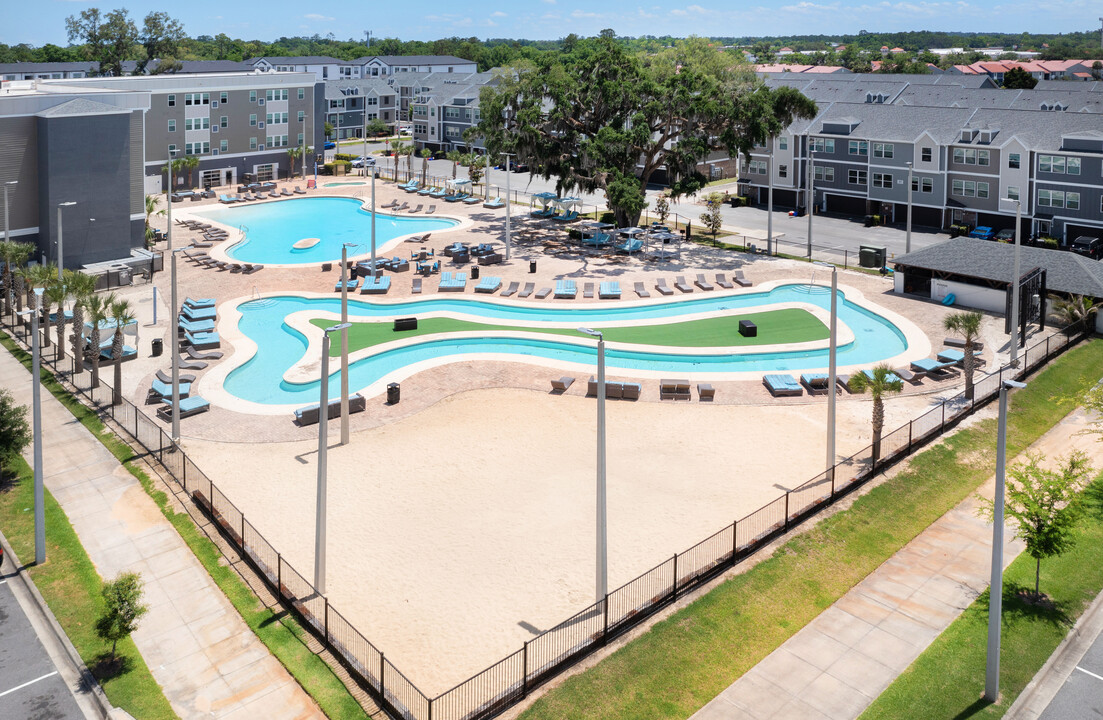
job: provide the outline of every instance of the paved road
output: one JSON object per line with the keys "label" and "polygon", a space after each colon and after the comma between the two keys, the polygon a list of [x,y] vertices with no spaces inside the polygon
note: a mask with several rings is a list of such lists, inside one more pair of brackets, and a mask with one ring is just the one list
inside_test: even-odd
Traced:
{"label": "paved road", "polygon": [[7,572],[0,573],[0,718],[27,720],[82,720],[85,716],[55,664],[45,649],[30,621],[8,583],[11,570],[8,559],[4,568]]}
{"label": "paved road", "polygon": [[1068,720],[1074,718],[1103,718],[1103,635],[1099,635],[1080,661],[1074,668],[1046,709],[1039,716],[1040,720]]}

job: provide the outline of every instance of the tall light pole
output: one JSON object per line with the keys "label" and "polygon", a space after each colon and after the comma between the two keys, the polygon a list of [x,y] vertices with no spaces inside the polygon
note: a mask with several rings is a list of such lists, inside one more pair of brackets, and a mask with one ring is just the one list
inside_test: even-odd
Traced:
{"label": "tall light pole", "polygon": [[835,449],[836,431],[837,351],[837,269],[835,265],[823,262],[816,262],[815,264],[831,268],[831,282],[829,360],[827,442],[826,468],[833,478],[836,459]]}
{"label": "tall light pole", "polygon": [[[370,270],[371,274],[372,284],[376,284],[376,275],[377,271],[376,264],[376,184],[377,168],[373,165],[371,169],[371,224],[370,229],[371,259],[371,266]],[[397,163],[396,165],[396,181],[397,183]]]}
{"label": "tall light pole", "polygon": [[596,507],[596,602],[601,602],[607,595],[607,519],[606,486],[606,448],[605,415],[606,388],[605,383],[604,340],[602,332],[579,326],[578,331],[598,338],[597,382],[597,470]]}
{"label": "tall light pole", "polygon": [[505,259],[508,261],[510,257],[511,239],[511,214],[510,177],[511,173],[510,168],[510,163],[513,153],[502,153],[506,158],[506,164],[505,168],[506,176],[506,222],[505,226],[506,230],[506,254]]}
{"label": "tall light pole", "polygon": [[1009,389],[1027,387],[1024,383],[1005,378],[1000,386],[996,470],[996,484],[993,511],[993,530],[986,673],[984,698],[995,703],[999,693],[999,681],[1002,599],[1002,580],[1006,462],[1007,398]]}
{"label": "tall light pole", "polygon": [[808,157],[808,188],[807,211],[808,215],[807,248],[807,255],[810,260],[812,256],[813,232],[813,221],[814,187],[813,164],[813,154],[811,148],[809,148]]}
{"label": "tall light pole", "polygon": [[485,201],[489,203],[490,197],[490,173],[491,165],[490,158],[491,156],[487,148],[485,149],[485,176],[484,181],[485,197]]}
{"label": "tall light pole", "polygon": [[320,391],[318,465],[316,515],[315,562],[314,588],[319,595],[325,594],[326,561],[327,465],[327,434],[329,417],[328,386],[330,342],[330,333],[347,330],[349,323],[342,323],[325,329],[323,335]]}
{"label": "tall light pole", "polygon": [[910,253],[911,244],[913,189],[912,185],[913,177],[913,163],[909,161],[906,164],[908,169],[907,190],[907,206],[906,229],[906,243],[905,254]]}
{"label": "tall light pole", "polygon": [[179,349],[180,313],[181,309],[178,305],[177,286],[177,253],[183,249],[173,249],[169,247],[170,269],[171,302],[170,315],[173,319],[172,328],[170,334],[170,341],[172,388],[171,428],[170,436],[174,448],[180,444],[180,368]]}
{"label": "tall light pole", "polygon": [[18,313],[23,316],[29,314],[31,318],[32,346],[32,415],[33,437],[33,478],[35,541],[35,561],[37,566],[46,562],[43,475],[42,431],[41,421],[39,316],[44,288],[35,288],[33,295],[33,307]]}
{"label": "tall light pole", "polygon": [[1019,332],[1020,289],[1019,284],[1020,273],[1021,223],[1021,201],[1017,199],[1003,199],[1000,203],[1014,203],[1016,208],[1014,257],[1013,262],[1013,272],[1011,280],[1012,287],[1011,328],[1011,343],[1009,364],[1013,367],[1017,368],[1019,364],[1018,353],[1020,341]]}
{"label": "tall light pole", "polygon": [[773,256],[772,247],[772,224],[773,202],[773,164],[772,161],[768,174],[768,194],[767,203],[768,207],[767,224],[767,256]]}
{"label": "tall light pole", "polygon": [[[8,189],[18,184],[18,181],[5,181],[3,185],[4,209],[4,238],[5,242],[10,242],[9,206],[8,201]],[[5,288],[5,292],[8,298],[8,302],[9,306],[13,303],[14,295],[12,288]]]}
{"label": "tall light pole", "polygon": [[347,277],[347,252],[349,247],[353,247],[356,243],[343,243],[342,248],[342,263],[341,280],[342,284],[341,299],[341,323],[344,327],[341,332],[341,445],[347,445],[349,441],[349,392],[348,369],[348,328],[350,324],[348,320]]}
{"label": "tall light pole", "polygon": [[62,208],[76,205],[77,203],[73,201],[59,203],[57,207],[57,220],[58,224],[57,245],[58,280],[61,281],[63,276],[63,238],[62,215]]}

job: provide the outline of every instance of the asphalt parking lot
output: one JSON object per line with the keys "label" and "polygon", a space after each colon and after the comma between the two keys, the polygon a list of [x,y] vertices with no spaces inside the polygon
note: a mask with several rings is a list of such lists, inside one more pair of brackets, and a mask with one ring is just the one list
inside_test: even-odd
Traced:
{"label": "asphalt parking lot", "polygon": [[1103,635],[1099,635],[1061,687],[1057,694],[1039,717],[1039,720],[1067,720],[1075,718],[1096,718],[1103,717]]}

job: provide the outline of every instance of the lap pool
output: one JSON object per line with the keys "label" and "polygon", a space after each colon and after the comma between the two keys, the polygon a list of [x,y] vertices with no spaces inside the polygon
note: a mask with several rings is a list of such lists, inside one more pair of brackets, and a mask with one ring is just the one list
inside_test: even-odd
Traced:
{"label": "lap pool", "polygon": [[[805,284],[785,284],[764,292],[706,297],[636,306],[577,308],[531,304],[508,304],[460,298],[440,298],[383,304],[349,300],[349,319],[381,319],[441,312],[505,322],[593,325],[615,321],[660,320],[704,313],[737,313],[749,308],[762,309],[780,303],[796,303],[830,309],[830,290]],[[303,311],[340,313],[340,298],[307,298],[292,296],[276,296],[240,303],[239,330],[258,346],[253,357],[229,373],[222,386],[228,393],[243,400],[264,405],[304,405],[317,401],[318,381],[290,384],[283,375],[304,356],[308,339],[283,321],[290,314]],[[596,348],[593,342],[574,343],[554,337],[426,337],[402,346],[376,352],[349,364],[349,388],[355,393],[411,365],[459,355],[493,355],[534,356],[547,360],[595,366]],[[693,373],[803,371],[827,367],[828,349],[710,354],[691,349],[656,352],[608,346],[605,360],[611,372],[628,376],[634,371],[653,371],[675,376]],[[904,334],[891,320],[850,301],[839,291],[839,320],[853,332],[854,340],[838,347],[839,366],[870,364],[899,355],[909,348]],[[330,377],[331,398],[339,397],[339,362],[337,370]]]}
{"label": "lap pool", "polygon": [[[359,246],[350,250],[350,255],[361,255],[370,251],[371,213],[361,208],[362,200],[354,198],[316,197],[291,199],[254,205],[220,206],[194,213],[200,217],[244,230],[245,238],[228,249],[226,254],[238,262],[278,265],[314,264],[340,260],[342,245],[348,241]],[[376,212],[376,245],[378,250],[395,239],[413,234],[420,234],[451,229],[459,224],[457,220],[441,217],[399,216]],[[318,238],[319,242],[308,248],[294,248],[295,244],[307,238]]]}

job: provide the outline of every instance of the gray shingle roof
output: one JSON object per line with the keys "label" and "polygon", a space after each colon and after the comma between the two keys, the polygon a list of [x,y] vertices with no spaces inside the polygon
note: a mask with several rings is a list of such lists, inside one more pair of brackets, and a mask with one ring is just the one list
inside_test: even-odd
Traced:
{"label": "gray shingle roof", "polygon": [[[820,115],[808,125],[807,133],[831,137],[908,142],[913,142],[926,132],[940,144],[952,143],[974,111],[969,109],[922,107],[913,107],[859,103],[834,103],[821,109]],[[860,121],[856,128],[848,135],[823,132],[824,123],[843,118],[853,118]]]}
{"label": "gray shingle roof", "polygon": [[37,116],[46,118],[98,114],[119,114],[132,112],[129,109],[83,98],[76,98],[59,104],[40,112]]}
{"label": "gray shingle roof", "polygon": [[[973,277],[991,281],[1008,282],[1013,275],[1014,245],[969,238],[956,238],[897,258],[893,261],[897,271],[905,271],[909,267]],[[1070,252],[1032,247],[1021,247],[1021,269],[1024,274],[1036,266],[1047,270],[1047,289],[1056,292],[1084,295],[1103,299],[1103,263]]]}

